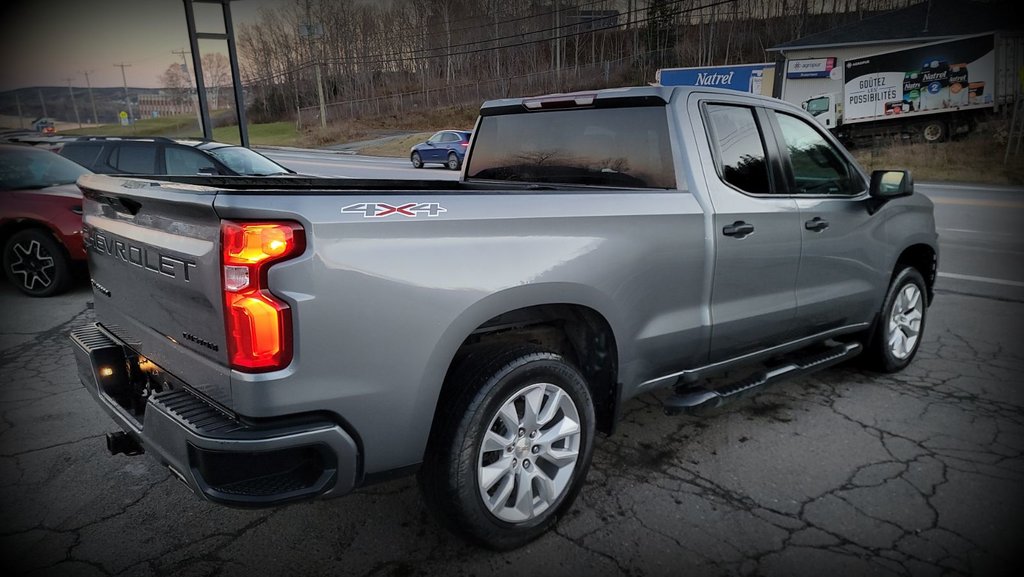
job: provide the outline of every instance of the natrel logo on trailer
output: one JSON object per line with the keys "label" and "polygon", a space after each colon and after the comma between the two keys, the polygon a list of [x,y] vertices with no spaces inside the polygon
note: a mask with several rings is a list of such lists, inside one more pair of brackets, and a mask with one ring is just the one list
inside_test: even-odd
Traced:
{"label": "natrel logo on trailer", "polygon": [[698,73],[696,85],[699,86],[728,86],[732,84],[735,72],[731,71],[727,74],[717,73]]}
{"label": "natrel logo on trailer", "polygon": [[689,86],[722,88],[757,94],[771,94],[775,67],[773,63],[761,63],[751,64],[683,68],[671,68],[659,69],[656,73],[656,84],[663,86]]}

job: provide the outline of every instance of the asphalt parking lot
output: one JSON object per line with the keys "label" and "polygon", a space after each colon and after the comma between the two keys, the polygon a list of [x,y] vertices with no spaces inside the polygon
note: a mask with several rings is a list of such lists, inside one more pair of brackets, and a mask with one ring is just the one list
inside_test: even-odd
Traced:
{"label": "asphalt parking lot", "polygon": [[571,513],[549,534],[521,550],[500,554],[474,548],[445,533],[427,514],[411,478],[366,488],[345,498],[258,511],[232,510],[200,501],[148,457],[111,457],[103,447],[103,434],[114,428],[78,381],[66,332],[92,318],[89,290],[82,281],[73,293],[47,300],[29,299],[0,284],[0,477],[2,566],[22,575],[377,575],[381,576],[616,575],[1015,575],[1024,525],[1024,303],[941,292],[932,307],[922,351],[908,370],[896,376],[879,376],[843,366],[783,384],[705,417],[665,417],[653,394],[630,402],[617,435],[598,440],[589,480]]}

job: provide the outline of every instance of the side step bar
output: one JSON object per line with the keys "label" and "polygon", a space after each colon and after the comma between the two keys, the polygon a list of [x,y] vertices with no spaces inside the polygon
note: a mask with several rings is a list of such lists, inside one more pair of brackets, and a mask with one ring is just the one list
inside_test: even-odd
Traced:
{"label": "side step bar", "polygon": [[834,365],[847,360],[861,353],[863,347],[860,342],[830,344],[823,348],[816,348],[785,357],[780,364],[758,372],[735,383],[713,390],[698,385],[677,388],[675,394],[665,399],[663,404],[665,413],[669,415],[695,412],[700,409],[718,407],[747,393],[782,380],[808,374]]}

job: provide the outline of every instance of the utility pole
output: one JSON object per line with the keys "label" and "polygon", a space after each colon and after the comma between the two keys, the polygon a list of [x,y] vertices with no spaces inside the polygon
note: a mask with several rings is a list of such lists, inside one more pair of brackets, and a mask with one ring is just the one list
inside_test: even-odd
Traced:
{"label": "utility pole", "polygon": [[173,51],[171,53],[176,55],[180,55],[182,60],[182,70],[185,72],[186,80],[188,84],[190,101],[197,116],[200,131],[202,132],[203,128],[201,112],[198,105],[197,98],[197,94],[193,93],[191,76],[188,71],[186,55],[190,55],[192,53],[184,49]]}
{"label": "utility pole", "polygon": [[306,14],[306,24],[305,22],[306,33],[309,43],[309,50],[311,58],[313,58],[317,86],[320,114],[321,127],[325,129],[327,125],[326,116],[326,110],[319,59],[319,57],[314,55],[313,50],[313,45],[314,27],[311,20],[310,4],[310,0],[306,0],[305,4]]}
{"label": "utility pole", "polygon": [[126,77],[125,68],[131,67],[131,64],[127,64],[123,62],[118,64],[114,64],[115,67],[121,67],[124,91],[124,95],[127,107],[128,119],[134,130],[134,117],[128,92]]}
{"label": "utility pole", "polygon": [[42,109],[42,117],[48,117],[48,113],[46,108],[45,99],[44,100],[42,89],[38,88],[37,90]]}
{"label": "utility pole", "polygon": [[20,99],[20,95],[16,89],[15,94],[17,110],[19,126],[19,130],[24,128],[24,124],[23,119],[24,121]]}
{"label": "utility pole", "polygon": [[88,92],[92,113],[92,121],[93,125],[98,124],[98,117],[96,112],[96,108],[92,90],[91,85],[89,78],[90,71],[82,71],[82,74],[84,74],[87,86]]}
{"label": "utility pole", "polygon": [[82,126],[72,85],[73,77],[69,77],[65,79],[68,84],[69,93],[75,116],[76,120],[80,129]]}

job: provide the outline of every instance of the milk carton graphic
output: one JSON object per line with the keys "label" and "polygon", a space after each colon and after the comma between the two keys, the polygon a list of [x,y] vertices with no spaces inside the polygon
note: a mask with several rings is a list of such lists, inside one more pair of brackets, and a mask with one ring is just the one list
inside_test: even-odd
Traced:
{"label": "milk carton graphic", "polygon": [[903,89],[903,101],[908,104],[909,111],[917,111],[921,109],[921,94],[922,84],[919,72],[908,72],[904,74]]}
{"label": "milk carton graphic", "polygon": [[961,63],[950,65],[948,80],[949,88],[949,106],[956,107],[967,106],[969,103],[969,87],[968,70],[966,64]]}
{"label": "milk carton graphic", "polygon": [[925,64],[922,68],[921,75],[922,87],[920,97],[922,110],[931,110],[945,108],[949,102],[949,65],[945,62],[934,60]]}

